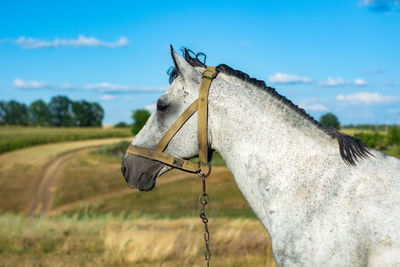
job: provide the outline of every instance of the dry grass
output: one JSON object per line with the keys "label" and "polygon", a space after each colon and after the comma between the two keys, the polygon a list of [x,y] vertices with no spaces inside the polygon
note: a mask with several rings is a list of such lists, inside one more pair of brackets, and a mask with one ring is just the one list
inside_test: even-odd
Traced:
{"label": "dry grass", "polygon": [[0,196],[0,212],[12,211],[15,212],[23,212],[34,198],[44,169],[48,163],[58,156],[69,151],[79,149],[86,147],[91,147],[118,142],[122,138],[112,138],[110,139],[105,139],[82,141],[70,142],[37,146],[6,153],[0,155]]}
{"label": "dry grass", "polygon": [[[124,266],[175,266],[179,265],[190,266],[204,266],[203,247],[203,226],[199,218],[189,218],[173,220],[158,220],[138,219],[129,221],[121,218],[109,216],[94,219],[86,218],[81,219],[60,217],[54,219],[32,218],[25,218],[13,215],[1,215],[0,220],[0,266]],[[211,238],[212,266],[275,266],[271,252],[271,244],[265,230],[258,221],[250,219],[213,219],[210,223]]]}
{"label": "dry grass", "polygon": [[383,131],[381,130],[377,131],[366,129],[359,129],[345,128],[341,128],[340,131],[348,135],[353,136],[356,134],[361,133],[373,133],[377,132],[382,134],[386,134],[387,132],[388,131]]}
{"label": "dry grass", "polygon": [[[158,178],[158,183],[152,191],[146,192],[140,192],[131,189],[131,194],[123,194],[102,200],[96,203],[87,204],[83,201],[82,205],[72,212],[75,214],[79,214],[83,216],[94,216],[111,213],[126,216],[142,217],[144,215],[148,218],[158,219],[167,218],[197,217],[199,212],[199,203],[197,198],[202,189],[201,182],[197,175],[179,172],[180,175],[187,175],[186,179],[177,180],[162,184],[172,173],[168,173]],[[207,190],[210,196],[210,202],[207,208],[207,215],[212,218],[216,217],[243,218],[256,218],[237,186],[232,176],[227,168],[217,166],[207,179]],[[62,195],[64,199],[58,203],[66,203],[75,198],[79,191],[82,198],[94,190],[90,188],[98,187],[100,191],[106,188],[105,184],[115,182],[110,179],[114,176],[106,177],[101,177],[102,181],[97,181],[84,176],[84,171],[79,172],[75,172],[71,179],[70,189],[67,188],[64,181],[57,192],[59,201]],[[119,165],[115,170],[115,180],[124,184],[123,179],[119,172]],[[79,185],[74,188],[73,180],[80,180]],[[97,175],[94,179],[99,179]],[[96,181],[99,185],[95,185]]]}
{"label": "dry grass", "polygon": [[[29,218],[8,214],[0,215],[0,266],[175,266],[179,265],[192,266],[204,266],[203,247],[203,225],[197,216],[198,210],[197,194],[200,188],[198,177],[194,175],[192,178],[159,185],[159,189],[149,193],[133,194],[136,198],[128,197],[123,201],[118,197],[111,201],[112,209],[126,208],[132,201],[136,202],[135,211],[123,210],[119,217],[106,212],[101,214],[91,213],[86,217],[80,213],[71,214],[67,217],[43,218]],[[233,219],[217,218],[226,216],[235,217],[251,212],[226,169],[218,172],[218,177],[209,177],[210,192],[212,193],[212,203],[209,207],[211,240],[212,266],[274,266],[269,238],[258,220],[238,218]],[[53,158],[70,150],[107,143],[115,140],[98,140],[40,146],[4,154],[0,156],[0,176],[1,189],[0,210],[22,211],[33,197],[43,169]],[[119,159],[88,153],[82,153],[67,164],[62,178],[56,191],[62,201],[67,202],[126,188],[119,171]],[[195,212],[196,218],[182,218],[182,216],[192,216]],[[177,214],[174,220],[168,219],[172,214]],[[154,217],[165,218],[156,220],[149,219]],[[234,211],[228,214],[225,210]],[[173,175],[172,171],[167,176]],[[151,206],[151,210],[146,209]]]}
{"label": "dry grass", "polygon": [[[66,164],[58,181],[57,191],[54,198],[52,209],[56,209],[61,206],[82,201],[83,206],[85,204],[84,200],[99,196],[106,195],[110,193],[121,192],[128,189],[128,193],[136,193],[137,191],[128,188],[120,170],[121,163],[121,159],[117,157],[111,157],[101,154],[96,154],[91,152],[87,152],[78,155]],[[174,170],[164,175],[168,177],[181,174],[178,170]]]}
{"label": "dry grass", "polygon": [[[125,223],[121,225],[107,227],[105,233],[105,245],[107,253],[111,253],[120,263],[127,262],[139,264],[169,263],[173,266],[179,263],[188,266],[204,266],[203,250],[204,252],[203,226],[199,219],[195,218],[173,220],[158,220],[152,221],[140,220],[134,223]],[[264,229],[258,221],[247,219],[237,219],[233,220],[223,219],[218,219],[210,221],[210,229],[211,233],[210,246],[212,254],[212,266],[274,266],[271,257],[271,243]]]}
{"label": "dry grass", "polygon": [[127,188],[126,184],[121,174],[120,169],[121,160],[110,158],[106,156],[97,154],[94,154],[90,153],[82,153],[69,162],[65,167],[58,181],[57,192],[56,192],[52,208],[56,208],[62,205],[115,191],[119,191]]}

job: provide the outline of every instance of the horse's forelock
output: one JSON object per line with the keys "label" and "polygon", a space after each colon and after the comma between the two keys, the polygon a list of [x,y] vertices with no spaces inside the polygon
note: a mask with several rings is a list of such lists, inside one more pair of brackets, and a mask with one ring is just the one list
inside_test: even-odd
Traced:
{"label": "horse's forelock", "polygon": [[[205,63],[206,61],[206,56],[204,52],[195,53],[191,50],[184,47],[181,50],[183,56],[186,61],[193,67],[202,67],[206,68],[207,67]],[[175,66],[170,67],[167,72],[167,73],[169,77],[169,82],[170,84],[178,77],[180,73],[178,68],[177,68],[175,63]]]}

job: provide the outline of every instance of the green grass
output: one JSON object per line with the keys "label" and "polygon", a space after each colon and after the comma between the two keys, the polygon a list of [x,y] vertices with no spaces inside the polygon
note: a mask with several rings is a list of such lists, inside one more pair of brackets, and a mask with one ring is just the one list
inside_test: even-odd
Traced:
{"label": "green grass", "polygon": [[348,135],[354,136],[355,134],[362,133],[374,133],[376,132],[382,134],[386,134],[386,131],[382,130],[376,131],[369,129],[363,129],[345,128],[341,128],[340,131]]}
{"label": "green grass", "polygon": [[388,131],[381,130],[363,129],[354,129],[352,128],[348,129],[346,128],[341,130],[343,133],[354,136],[359,139],[365,144],[369,147],[383,152],[387,154],[395,157],[400,158],[400,142],[399,144],[400,136],[400,132],[396,126],[391,126]]}
{"label": "green grass", "polygon": [[59,178],[57,188],[57,192],[54,197],[54,201],[52,207],[54,208],[90,197],[99,196],[112,192],[122,190],[127,188],[125,181],[120,171],[121,159],[115,156],[110,157],[100,154],[96,154],[92,152],[88,152],[77,156],[65,165],[62,173]]}
{"label": "green grass", "polygon": [[6,127],[2,126],[0,129],[0,153],[2,153],[35,145],[52,143],[70,141],[118,137],[127,137],[131,136],[130,130],[126,128],[110,128],[106,129],[102,128],[62,128],[40,127]]}
{"label": "green grass", "polygon": [[121,160],[124,156],[131,142],[129,141],[121,141],[121,142],[105,146],[102,147],[93,151],[93,154],[99,154],[107,156],[113,158],[117,158]]}
{"label": "green grass", "polygon": [[400,158],[400,146],[398,145],[396,146],[392,146],[383,151],[384,152],[389,155],[394,156],[398,158]]}
{"label": "green grass", "polygon": [[[172,171],[156,179],[161,181],[175,175],[187,175],[188,178],[157,185],[151,192],[139,192],[133,189],[131,194],[124,194],[91,204],[81,205],[78,209],[71,211],[69,215],[91,216],[95,217],[106,214],[112,214],[130,217],[168,218],[197,217],[199,212],[198,196],[201,192],[202,186],[200,178],[196,175]],[[97,150],[97,153],[90,152],[77,156],[66,165],[58,183],[54,201],[53,208],[57,208],[61,206],[98,195],[99,196],[109,193],[128,189],[120,172],[121,159],[114,152],[127,144],[122,142],[121,143],[109,145]],[[210,203],[207,207],[207,213],[210,217],[255,218],[254,214],[243,197],[229,171],[220,167],[215,169],[207,179],[207,191],[210,196]],[[213,165],[224,165],[223,160],[216,153],[213,160]]]}
{"label": "green grass", "polygon": [[[152,191],[146,192],[137,192],[132,189],[132,194],[118,196],[92,204],[83,205],[68,215],[73,216],[87,216],[94,217],[106,214],[111,214],[133,218],[146,216],[146,218],[159,219],[172,218],[197,217],[199,213],[199,207],[198,197],[202,189],[201,179],[195,175],[192,175],[185,179],[156,186]],[[256,219],[255,215],[248,205],[238,188],[232,176],[228,170],[224,170],[217,175],[212,175],[207,178],[207,191],[210,197],[210,202],[207,206],[206,214],[210,217],[249,218]],[[157,179],[163,179],[162,176]]]}

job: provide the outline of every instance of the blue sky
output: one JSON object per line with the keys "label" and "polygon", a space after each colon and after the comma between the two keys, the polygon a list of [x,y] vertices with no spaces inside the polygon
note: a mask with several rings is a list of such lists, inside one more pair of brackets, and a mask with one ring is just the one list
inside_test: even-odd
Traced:
{"label": "blue sky", "polygon": [[207,66],[223,63],[247,73],[251,76],[265,81],[317,119],[326,112],[334,112],[342,124],[375,123],[399,123],[400,114],[400,2],[396,0],[349,0],[321,1],[315,0],[293,1],[84,1],[61,1],[4,1],[0,10],[0,100],[16,99],[27,104],[40,98],[48,102],[54,95],[65,95],[74,100],[84,99],[99,102],[105,110],[104,124],[112,124],[122,121],[130,123],[132,110],[140,108],[152,109],[156,101],[168,85],[167,69],[172,65],[169,50],[169,43],[178,49],[184,46],[207,55]]}

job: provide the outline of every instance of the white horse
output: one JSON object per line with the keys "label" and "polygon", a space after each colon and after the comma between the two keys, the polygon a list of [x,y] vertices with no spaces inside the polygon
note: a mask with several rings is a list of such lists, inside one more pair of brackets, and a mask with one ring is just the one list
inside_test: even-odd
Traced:
{"label": "white horse", "polygon": [[[208,140],[210,148],[218,152],[225,161],[241,191],[251,207],[272,238],[274,258],[279,266],[400,266],[400,160],[366,147],[358,140],[321,125],[294,104],[265,84],[225,65],[218,65],[218,77],[212,82],[209,94],[208,119]],[[154,148],[173,122],[198,96],[200,84],[205,66],[197,57],[192,57],[186,49],[184,59],[171,50],[175,68],[171,78],[172,83],[166,92],[157,102],[157,110],[153,113],[144,127],[131,144],[150,149]],[[121,169],[129,186],[147,191],[154,188],[156,177],[170,169],[161,163],[126,153]],[[165,152],[186,159],[193,158],[198,154],[197,143],[197,117],[195,113],[172,139]]]}

